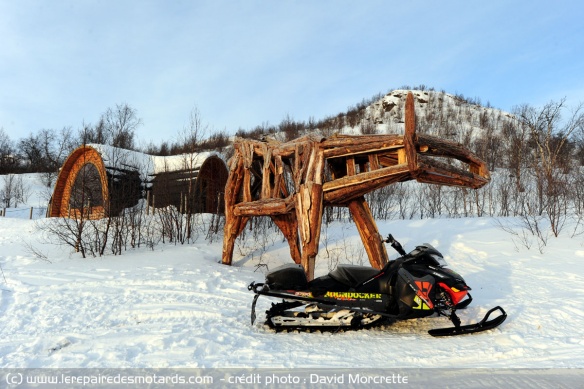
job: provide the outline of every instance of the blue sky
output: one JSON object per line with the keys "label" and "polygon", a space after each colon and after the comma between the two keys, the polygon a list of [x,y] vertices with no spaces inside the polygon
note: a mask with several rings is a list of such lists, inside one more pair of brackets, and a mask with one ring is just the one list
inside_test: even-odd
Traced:
{"label": "blue sky", "polygon": [[474,98],[507,111],[520,104],[540,105],[566,96],[571,106],[584,101],[584,4],[580,1],[406,1],[252,0],[170,1],[138,0],[66,1],[0,0],[0,126],[14,141],[43,129],[79,128],[84,123],[95,123],[106,109],[125,102],[136,109],[143,123],[135,135],[141,143],[173,141],[187,124],[191,110],[196,107],[211,130],[233,133],[239,128],[249,129],[262,123],[277,124],[286,116],[301,121],[334,115],[378,93],[406,85],[424,85]]}

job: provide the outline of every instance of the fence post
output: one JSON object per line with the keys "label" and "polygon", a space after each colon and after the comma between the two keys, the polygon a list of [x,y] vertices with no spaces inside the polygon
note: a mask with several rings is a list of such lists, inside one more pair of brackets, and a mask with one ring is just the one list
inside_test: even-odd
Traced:
{"label": "fence post", "polygon": [[32,220],[33,212],[33,207],[30,207],[29,221],[30,220]]}

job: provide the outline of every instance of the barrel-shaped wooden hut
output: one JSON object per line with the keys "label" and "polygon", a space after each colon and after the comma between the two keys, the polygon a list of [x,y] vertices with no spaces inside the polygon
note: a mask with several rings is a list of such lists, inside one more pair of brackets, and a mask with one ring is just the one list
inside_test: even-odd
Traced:
{"label": "barrel-shaped wooden hut", "polygon": [[220,154],[215,152],[204,152],[162,157],[98,144],[90,144],[79,147],[70,154],[60,170],[54,189],[49,210],[49,217],[78,217],[82,215],[92,219],[118,215],[124,208],[135,206],[140,200],[147,200],[148,206],[157,208],[173,206],[185,213],[223,213],[223,193],[228,174],[226,165]]}

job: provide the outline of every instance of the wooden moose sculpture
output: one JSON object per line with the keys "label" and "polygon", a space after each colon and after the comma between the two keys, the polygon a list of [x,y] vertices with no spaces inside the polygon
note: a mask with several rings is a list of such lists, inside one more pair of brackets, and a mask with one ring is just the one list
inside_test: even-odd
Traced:
{"label": "wooden moose sculpture", "polygon": [[[289,244],[292,260],[302,265],[309,279],[313,279],[315,260],[317,254],[324,206],[346,206],[352,214],[372,267],[381,268],[388,260],[388,255],[364,195],[376,189],[395,183],[414,179],[420,182],[478,189],[490,181],[489,172],[484,162],[460,144],[435,137],[416,133],[414,98],[410,91],[405,102],[405,135],[390,134],[382,135],[337,135],[327,138],[306,136],[285,143],[239,139],[234,143],[234,154],[229,163],[229,174],[225,189],[225,221],[222,260],[224,264],[231,264],[235,241],[243,230],[249,218],[256,216],[269,216],[283,233]],[[448,159],[459,160],[458,165],[446,163]]]}

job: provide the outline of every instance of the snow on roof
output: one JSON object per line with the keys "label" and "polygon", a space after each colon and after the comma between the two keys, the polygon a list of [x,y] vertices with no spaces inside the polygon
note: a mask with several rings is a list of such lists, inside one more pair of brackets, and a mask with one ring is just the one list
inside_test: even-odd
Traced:
{"label": "snow on roof", "polygon": [[207,159],[213,156],[223,159],[220,153],[213,151],[208,151],[196,153],[189,153],[171,156],[155,156],[140,152],[99,144],[88,144],[87,146],[94,148],[102,157],[106,168],[140,170],[144,172],[148,175],[155,175],[160,173],[176,171],[188,169],[193,170],[199,169]]}

